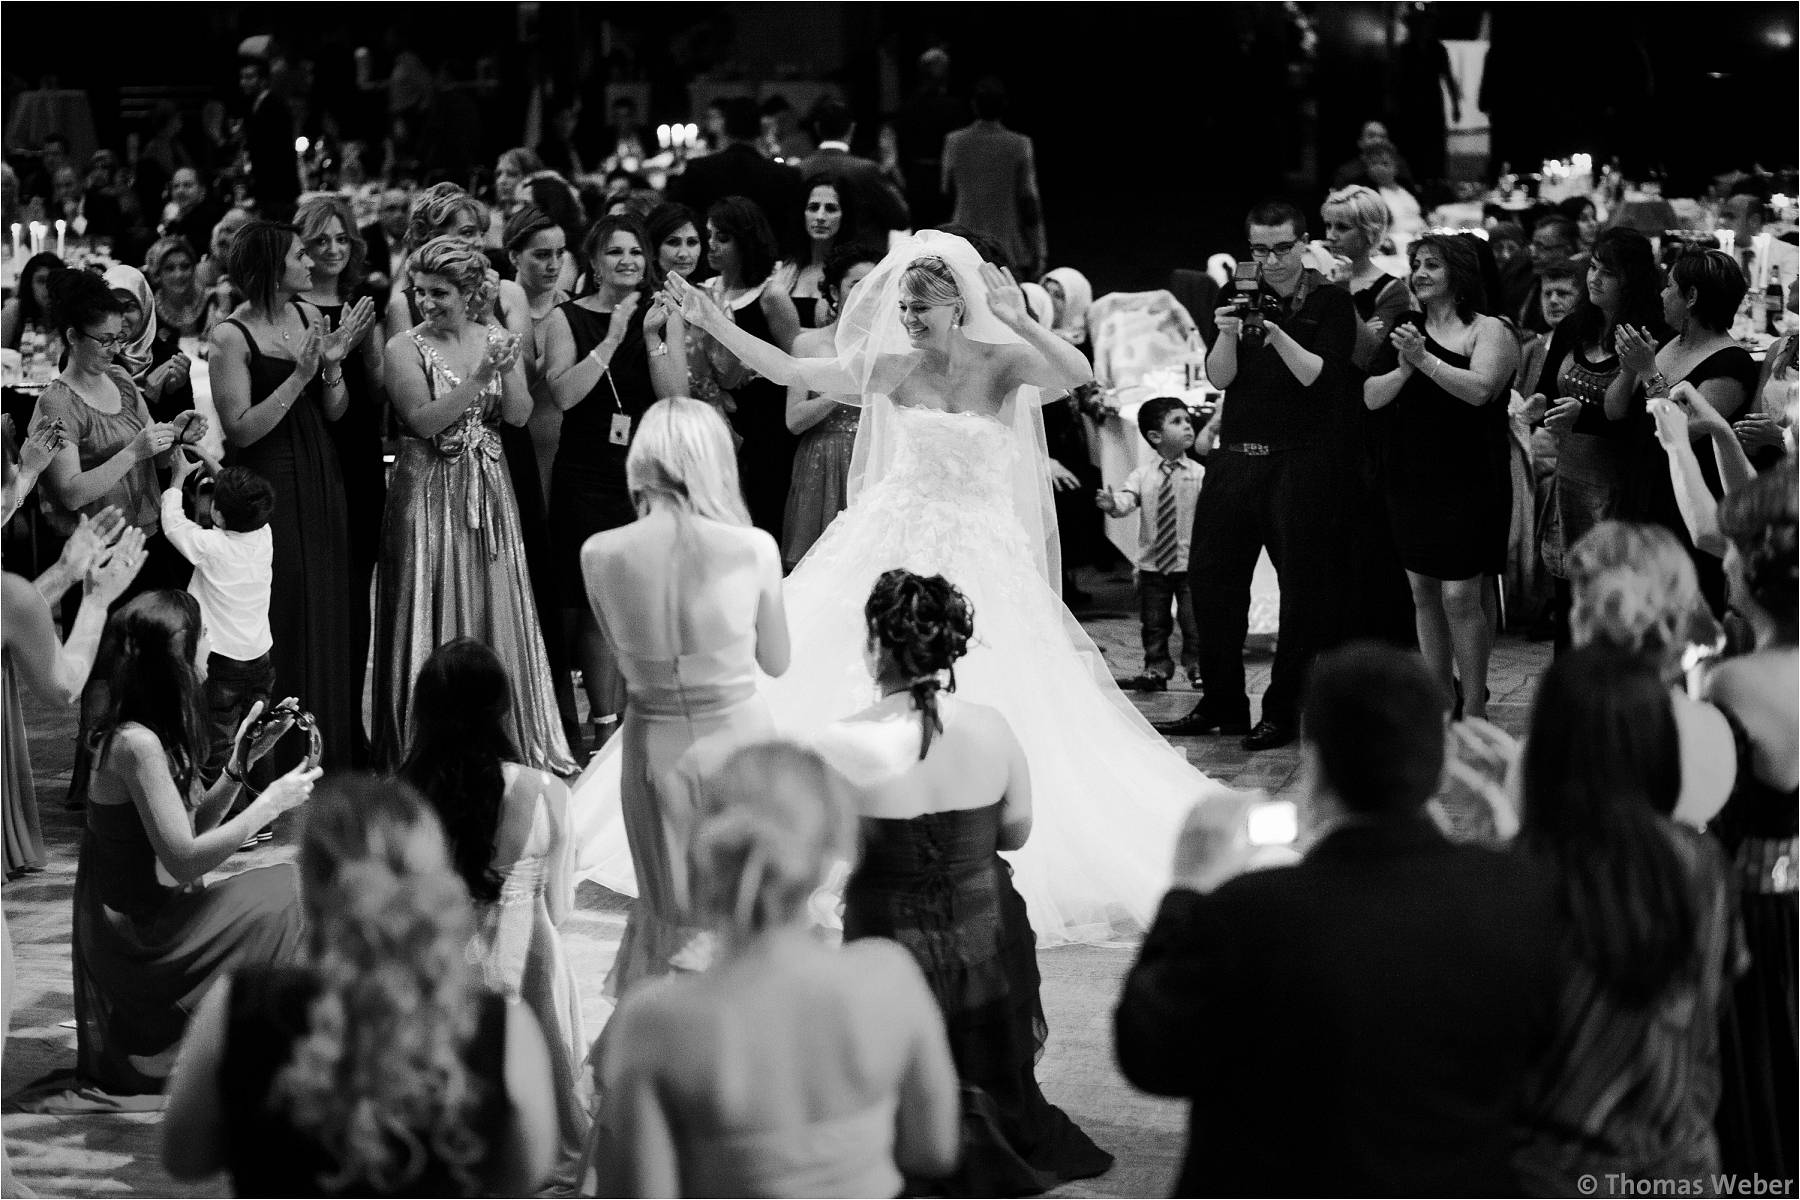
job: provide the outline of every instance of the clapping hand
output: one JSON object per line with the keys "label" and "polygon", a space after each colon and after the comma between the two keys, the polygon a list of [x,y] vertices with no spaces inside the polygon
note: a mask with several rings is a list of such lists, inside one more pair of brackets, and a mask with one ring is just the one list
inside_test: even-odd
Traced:
{"label": "clapping hand", "polygon": [[140,571],[147,556],[144,531],[135,527],[127,527],[107,549],[90,564],[84,583],[84,601],[108,606],[120,596]]}
{"label": "clapping hand", "polygon": [[630,322],[641,300],[641,294],[634,290],[624,294],[616,303],[610,319],[607,335],[607,339],[617,344],[622,343],[627,334]]}
{"label": "clapping hand", "polygon": [[1615,329],[1614,338],[1615,348],[1624,366],[1640,379],[1657,374],[1655,343],[1645,332],[1629,324],[1621,322]]}
{"label": "clapping hand", "polygon": [[373,326],[376,314],[373,300],[365,296],[345,312],[337,329],[323,338],[321,351],[324,361],[334,365],[340,363],[362,340]]}
{"label": "clapping hand", "polygon": [[673,313],[673,308],[665,292],[658,292],[653,297],[644,319],[643,328],[646,334],[659,334],[664,332]]}
{"label": "clapping hand", "polygon": [[123,513],[117,506],[109,505],[94,516],[83,514],[65,543],[57,565],[68,573],[63,577],[70,581],[84,578],[120,536],[127,526]]}
{"label": "clapping hand", "polygon": [[1389,335],[1389,339],[1403,362],[1414,368],[1420,368],[1428,354],[1425,335],[1415,326],[1408,324],[1397,328]]}
{"label": "clapping hand", "polygon": [[1009,270],[984,262],[980,266],[979,277],[987,289],[987,302],[989,310],[1008,327],[1017,330],[1033,322],[1023,292]]}
{"label": "clapping hand", "polygon": [[20,447],[18,464],[20,471],[36,476],[46,469],[64,444],[63,428],[60,418],[45,423],[31,432]]}
{"label": "clapping hand", "polygon": [[1749,413],[1733,424],[1733,430],[1746,452],[1753,452],[1767,446],[1781,447],[1784,443],[1782,426],[1775,417],[1767,413]]}
{"label": "clapping hand", "polygon": [[522,339],[517,335],[507,335],[502,337],[490,338],[475,372],[476,381],[484,386],[493,379],[509,370],[519,359],[522,347]]}
{"label": "clapping hand", "polygon": [[302,379],[310,381],[319,371],[323,361],[323,336],[319,325],[312,325],[304,332],[296,358],[296,372]]}

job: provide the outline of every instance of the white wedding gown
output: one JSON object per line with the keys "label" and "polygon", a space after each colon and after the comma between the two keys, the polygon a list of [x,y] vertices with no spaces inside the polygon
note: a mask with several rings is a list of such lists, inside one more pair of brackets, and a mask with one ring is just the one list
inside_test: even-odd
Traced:
{"label": "white wedding gown", "polygon": [[[892,466],[834,521],[783,585],[794,650],[789,672],[761,684],[779,730],[801,742],[878,698],[864,662],[864,604],[880,573],[895,567],[944,576],[964,592],[973,605],[975,637],[955,671],[958,696],[999,709],[1020,740],[1031,775],[1034,822],[1027,846],[1007,855],[1040,945],[1116,940],[1146,930],[1165,889],[1177,831],[1193,802],[1222,787],[1195,769],[1146,722],[1115,685],[1097,649],[1039,573],[1010,491],[1016,446],[1011,430],[991,417],[903,407],[894,409]],[[635,895],[635,881],[619,812],[617,738],[587,768],[573,790],[581,875],[622,894]]]}

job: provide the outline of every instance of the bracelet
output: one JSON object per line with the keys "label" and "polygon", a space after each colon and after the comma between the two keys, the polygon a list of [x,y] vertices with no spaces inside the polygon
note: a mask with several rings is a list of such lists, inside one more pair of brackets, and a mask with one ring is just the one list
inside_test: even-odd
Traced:
{"label": "bracelet", "polygon": [[668,356],[669,348],[667,342],[665,341],[648,350],[647,356],[651,358]]}
{"label": "bracelet", "polygon": [[232,781],[239,787],[250,792],[253,797],[261,795],[260,791],[251,786],[244,775],[233,771],[228,763],[223,772],[226,778]]}
{"label": "bracelet", "polygon": [[603,372],[609,368],[611,355],[603,359],[598,355],[605,342],[601,342],[585,357],[600,367]]}
{"label": "bracelet", "polygon": [[327,388],[334,388],[343,384],[344,378],[342,371],[334,378],[321,374],[320,378]]}

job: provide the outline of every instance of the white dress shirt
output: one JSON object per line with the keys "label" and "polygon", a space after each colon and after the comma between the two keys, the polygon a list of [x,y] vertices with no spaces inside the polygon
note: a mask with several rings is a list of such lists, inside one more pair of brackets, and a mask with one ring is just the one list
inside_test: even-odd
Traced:
{"label": "white dress shirt", "polygon": [[163,531],[176,549],[196,567],[188,591],[197,598],[214,653],[239,662],[252,661],[271,651],[273,640],[268,616],[272,581],[272,532],[269,526],[246,532],[200,528],[184,514],[180,489],[170,488],[163,493],[161,511]]}

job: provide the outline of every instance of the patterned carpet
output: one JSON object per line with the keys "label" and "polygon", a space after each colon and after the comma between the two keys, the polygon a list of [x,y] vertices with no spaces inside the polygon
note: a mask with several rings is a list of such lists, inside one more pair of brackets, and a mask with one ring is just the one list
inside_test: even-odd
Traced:
{"label": "patterned carpet", "polygon": [[[1143,1196],[1167,1194],[1182,1152],[1186,1106],[1137,1093],[1118,1074],[1111,1051],[1111,1010],[1132,953],[1126,948],[1063,947],[1039,955],[1050,1041],[1037,1070],[1045,1092],[1119,1160],[1106,1176],[1053,1193],[1071,1196]],[[81,815],[62,808],[72,760],[73,718],[27,700],[27,723],[50,864],[45,871],[20,877],[0,887],[0,900],[16,955],[17,977],[7,999],[13,1014],[0,1071],[0,1094],[12,1099],[32,1081],[75,1064],[68,929]],[[223,1178],[199,1187],[170,1180],[158,1164],[157,1114],[41,1115],[7,1112],[0,1118],[7,1154],[20,1181],[47,1196],[227,1196]],[[584,987],[583,1008],[587,1031],[597,1035],[609,1011],[599,986],[616,953],[628,902],[592,884],[584,884],[562,938]],[[1138,627],[1128,578],[1084,572],[1079,579],[1094,599],[1075,610],[1120,675],[1136,674],[1139,666]],[[1232,738],[1176,739],[1196,767],[1237,786],[1262,787],[1277,795],[1293,790],[1300,761],[1294,747],[1250,755]],[[1493,720],[1515,734],[1522,732],[1533,686],[1549,657],[1548,645],[1508,637],[1497,646],[1491,676]],[[280,829],[274,842],[233,857],[220,875],[292,858],[291,831]],[[1135,697],[1151,719],[1177,716],[1192,704],[1193,693],[1179,685],[1171,692]],[[1247,661],[1253,697],[1266,688],[1270,659],[1267,644],[1253,647]]]}

